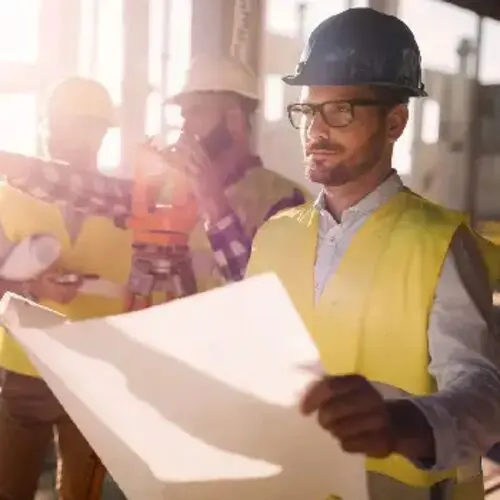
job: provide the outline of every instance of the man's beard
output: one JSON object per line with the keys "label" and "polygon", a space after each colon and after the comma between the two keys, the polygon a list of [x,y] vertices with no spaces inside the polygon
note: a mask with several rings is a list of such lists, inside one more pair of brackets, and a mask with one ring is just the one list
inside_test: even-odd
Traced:
{"label": "man's beard", "polygon": [[[353,159],[352,162],[343,161],[331,165],[328,159],[315,160],[311,157],[306,159],[306,175],[311,182],[327,186],[341,186],[354,181],[362,177],[373,169],[381,160],[383,156],[383,150],[384,132],[382,128],[378,128],[365,143],[358,153],[360,159]],[[315,151],[330,151],[334,154],[343,154],[346,150],[343,146],[330,143],[328,140],[322,138],[308,147],[307,154],[310,155]]]}
{"label": "man's beard", "polygon": [[358,179],[373,169],[376,164],[380,161],[380,157],[373,157],[357,164],[348,166],[344,163],[340,163],[334,166],[329,166],[326,160],[322,160],[318,161],[310,160],[307,163],[306,175],[311,182],[327,186],[341,186]]}

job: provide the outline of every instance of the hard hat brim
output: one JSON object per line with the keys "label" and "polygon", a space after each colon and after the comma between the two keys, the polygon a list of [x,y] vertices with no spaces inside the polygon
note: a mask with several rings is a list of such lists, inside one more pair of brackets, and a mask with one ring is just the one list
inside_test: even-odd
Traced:
{"label": "hard hat brim", "polygon": [[286,84],[292,86],[374,86],[390,88],[398,90],[404,90],[408,91],[410,97],[428,97],[428,93],[423,89],[419,89],[409,86],[393,84],[393,83],[372,81],[361,81],[354,83],[352,81],[348,82],[339,80],[337,81],[331,78],[326,79],[323,81],[315,77],[313,78],[303,72],[302,73],[283,76],[282,81]]}
{"label": "hard hat brim", "polygon": [[244,98],[252,100],[259,104],[260,100],[256,94],[243,92],[237,92],[231,89],[227,89],[207,90],[199,89],[201,90],[183,91],[179,92],[168,97],[164,100],[163,105],[177,105],[181,106],[185,98],[195,94],[203,94],[214,93],[231,92],[240,96]]}

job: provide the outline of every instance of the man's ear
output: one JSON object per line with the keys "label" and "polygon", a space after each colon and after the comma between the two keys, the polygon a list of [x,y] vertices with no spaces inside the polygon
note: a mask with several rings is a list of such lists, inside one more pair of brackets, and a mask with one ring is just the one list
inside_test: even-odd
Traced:
{"label": "man's ear", "polygon": [[406,105],[400,104],[389,111],[387,125],[388,123],[388,135],[390,142],[394,143],[400,138],[404,131],[407,124],[409,115],[408,108]]}

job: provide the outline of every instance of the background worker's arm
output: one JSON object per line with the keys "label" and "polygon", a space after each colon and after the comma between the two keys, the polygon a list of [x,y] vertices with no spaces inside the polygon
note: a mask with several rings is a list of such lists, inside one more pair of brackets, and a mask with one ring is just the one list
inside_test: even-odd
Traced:
{"label": "background worker's arm", "polygon": [[5,175],[8,184],[37,199],[62,206],[67,205],[82,213],[103,216],[113,219],[117,218],[120,223],[122,218],[131,212],[132,181],[106,176],[94,171],[73,169],[65,163],[49,162],[40,159],[7,152],[0,151],[0,172]]}
{"label": "background worker's arm", "polygon": [[491,291],[486,270],[476,243],[470,232],[462,227],[456,234],[449,254],[445,262],[437,289],[428,330],[430,355],[431,359],[429,370],[436,379],[439,391],[434,395],[418,398],[413,400],[424,414],[433,429],[435,441],[435,468],[448,469],[485,454],[493,444],[500,441],[500,342],[497,330],[492,323],[493,313]]}
{"label": "background worker's arm", "polygon": [[10,292],[14,293],[21,296],[29,297],[30,295],[26,282],[17,282],[9,280],[1,279],[0,277],[0,297],[2,297],[5,293]]}

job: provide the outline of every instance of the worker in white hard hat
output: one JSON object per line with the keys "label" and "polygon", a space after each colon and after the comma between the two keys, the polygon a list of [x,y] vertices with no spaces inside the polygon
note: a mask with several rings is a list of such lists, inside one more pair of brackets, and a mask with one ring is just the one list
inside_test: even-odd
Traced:
{"label": "worker in white hard hat", "polygon": [[200,220],[191,237],[190,246],[193,253],[193,263],[198,291],[204,291],[228,281],[236,281],[243,278],[250,253],[253,235],[262,223],[282,209],[302,204],[305,196],[301,189],[287,179],[264,167],[260,158],[251,150],[251,121],[259,102],[256,77],[248,66],[231,57],[203,54],[194,59],[188,71],[185,85],[180,92],[172,96],[166,103],[179,106],[183,120],[182,135],[168,155],[163,154],[168,168],[184,174],[199,209]]}
{"label": "worker in white hard hat", "polygon": [[[17,189],[7,184],[0,188],[0,261],[6,265],[1,266],[0,293],[11,291],[26,296],[55,310],[72,320],[116,314],[122,311],[122,299],[101,296],[84,288],[87,279],[104,279],[121,286],[126,282],[129,271],[131,252],[131,241],[129,233],[115,226],[113,221],[103,217],[87,216],[78,211],[79,200],[73,195],[73,206],[62,207],[49,201],[60,184],[54,181],[58,173],[48,165],[39,171],[33,197],[22,185]],[[0,334],[0,366],[3,370],[2,390],[0,396],[0,500],[30,500],[34,498],[38,482],[55,430],[61,464],[58,488],[60,497],[66,500],[87,500],[100,497],[93,491],[94,485],[102,484],[103,469],[88,443],[56,399],[20,347],[2,328]],[[43,127],[44,141],[49,158],[69,163],[67,170],[73,172],[65,186],[70,193],[74,182],[78,183],[77,171],[96,171],[98,153],[107,131],[116,124],[114,107],[108,91],[96,81],[75,77],[66,80],[55,86],[47,99]],[[53,251],[45,269],[42,258],[29,277],[16,275],[12,249],[29,239],[32,246],[40,242],[58,252],[54,259]]]}

